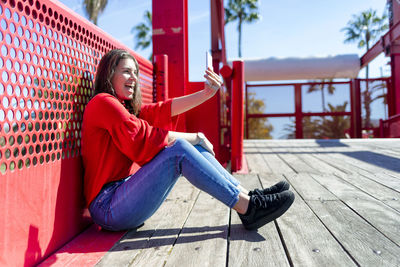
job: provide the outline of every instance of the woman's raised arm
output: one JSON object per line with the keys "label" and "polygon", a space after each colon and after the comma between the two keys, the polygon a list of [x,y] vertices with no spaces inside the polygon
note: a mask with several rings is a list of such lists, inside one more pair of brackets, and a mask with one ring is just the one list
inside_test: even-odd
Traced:
{"label": "woman's raised arm", "polygon": [[202,90],[192,94],[179,97],[173,98],[171,105],[171,116],[178,115],[187,111],[201,104],[210,98],[218,91],[222,84],[222,81],[218,75],[208,68],[204,76],[206,79],[205,88]]}

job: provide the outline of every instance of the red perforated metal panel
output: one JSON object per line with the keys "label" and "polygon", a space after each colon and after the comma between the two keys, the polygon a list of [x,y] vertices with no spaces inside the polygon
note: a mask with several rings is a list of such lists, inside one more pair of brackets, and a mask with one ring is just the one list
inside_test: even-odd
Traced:
{"label": "red perforated metal panel", "polygon": [[97,64],[104,53],[113,48],[121,47],[128,50],[137,57],[140,65],[143,96],[144,102],[152,102],[153,72],[152,64],[58,2],[29,0],[25,1],[2,0],[0,8],[0,134],[0,209],[2,213],[0,217],[0,263],[10,266],[33,265],[80,232],[90,222],[83,208],[82,183],[82,169],[80,155],[81,120],[85,106],[92,94],[93,80]]}

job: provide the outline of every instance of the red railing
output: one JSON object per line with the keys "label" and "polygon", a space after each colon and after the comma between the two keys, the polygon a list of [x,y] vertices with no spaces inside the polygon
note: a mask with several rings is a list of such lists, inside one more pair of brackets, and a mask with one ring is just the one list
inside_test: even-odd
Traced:
{"label": "red railing", "polygon": [[[390,86],[390,80],[387,78],[381,78],[379,79],[357,79],[341,82],[322,82],[288,83],[270,84],[272,83],[264,84],[266,83],[258,84],[246,84],[245,103],[245,129],[247,139],[251,129],[249,129],[249,119],[265,118],[288,117],[295,118],[295,138],[303,138],[303,118],[313,116],[323,117],[330,116],[350,116],[350,127],[349,132],[351,137],[362,137],[362,100],[361,91],[364,91],[366,84],[370,84],[373,82],[380,81],[385,84],[386,88]],[[317,86],[336,86],[339,85],[347,85],[349,94],[350,104],[350,111],[332,112],[303,112],[303,99],[302,90],[304,87]],[[273,87],[276,91],[276,87],[291,87],[294,91],[294,112],[282,113],[257,113],[255,114],[249,113],[249,89],[254,88],[264,88],[268,90]],[[288,101],[284,103],[287,105]]]}
{"label": "red railing", "polygon": [[383,138],[400,138],[400,114],[398,115],[393,116],[386,120],[380,120],[379,135]]}

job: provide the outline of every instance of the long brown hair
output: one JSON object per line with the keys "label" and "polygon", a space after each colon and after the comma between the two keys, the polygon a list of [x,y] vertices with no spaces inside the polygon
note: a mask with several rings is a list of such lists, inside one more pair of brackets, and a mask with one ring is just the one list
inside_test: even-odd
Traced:
{"label": "long brown hair", "polygon": [[131,114],[138,115],[140,111],[140,108],[142,103],[140,86],[139,79],[139,65],[134,57],[125,50],[121,49],[113,49],[104,55],[100,61],[97,68],[95,82],[94,87],[94,95],[96,95],[103,92],[108,93],[116,97],[117,96],[111,82],[116,68],[121,59],[131,58],[135,63],[137,72],[137,76],[138,80],[135,84],[134,93],[133,99],[124,101],[126,107]]}

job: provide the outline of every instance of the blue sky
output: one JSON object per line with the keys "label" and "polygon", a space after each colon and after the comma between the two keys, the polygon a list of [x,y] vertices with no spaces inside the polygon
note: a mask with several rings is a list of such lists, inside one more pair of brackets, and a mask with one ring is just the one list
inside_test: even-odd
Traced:
{"label": "blue sky", "polygon": [[[343,54],[354,54],[364,55],[365,49],[358,49],[356,44],[343,44],[344,34],[341,30],[354,15],[371,8],[377,11],[377,15],[382,16],[386,1],[382,0],[305,0],[289,0],[271,1],[261,0],[259,5],[261,20],[252,24],[245,24],[243,28],[242,53],[243,58],[292,57],[325,56]],[[188,0],[189,10],[189,81],[201,81],[205,66],[205,51],[210,50],[210,0]],[[134,48],[134,39],[131,29],[142,21],[145,10],[151,10],[151,0],[109,0],[107,7],[98,20],[98,26],[129,47]],[[231,23],[226,26],[225,30],[227,53],[228,58],[237,58],[237,23]],[[386,64],[388,59],[381,55],[370,64],[370,77],[390,76],[390,67]],[[62,3],[84,17],[82,0],[63,0]],[[259,94],[266,100],[274,110],[273,104],[291,102],[293,101],[280,100],[278,95]],[[307,100],[309,104],[307,108],[313,110],[320,106],[320,95],[314,94],[315,99]],[[376,103],[375,112],[375,117],[383,117],[383,108]],[[278,130],[286,122],[277,122],[277,130],[274,134],[275,139],[282,135]],[[347,98],[347,92],[344,96],[335,96],[338,103]],[[138,52],[146,57],[151,53],[150,49]],[[365,77],[365,70],[361,70],[359,77]],[[288,104],[287,110],[293,108]],[[271,101],[272,98],[277,100]]]}

